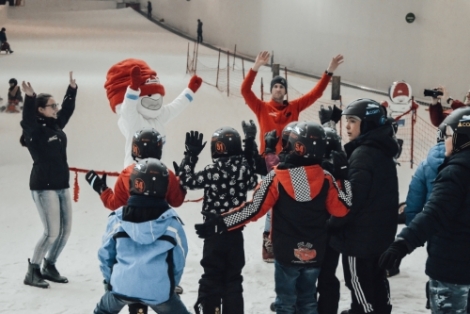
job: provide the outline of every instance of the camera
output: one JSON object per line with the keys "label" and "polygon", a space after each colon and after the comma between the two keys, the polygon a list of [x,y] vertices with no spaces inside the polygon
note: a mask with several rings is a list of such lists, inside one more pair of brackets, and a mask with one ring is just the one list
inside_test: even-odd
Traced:
{"label": "camera", "polygon": [[424,92],[424,96],[427,97],[437,98],[438,96],[442,96],[443,94],[443,92],[436,89],[425,89]]}

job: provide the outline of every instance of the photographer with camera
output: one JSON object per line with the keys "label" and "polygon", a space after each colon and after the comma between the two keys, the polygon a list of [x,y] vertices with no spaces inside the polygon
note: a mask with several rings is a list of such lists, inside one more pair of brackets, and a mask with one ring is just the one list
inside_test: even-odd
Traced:
{"label": "photographer with camera", "polygon": [[[424,89],[424,97],[432,97],[432,102],[429,108],[431,122],[434,126],[438,127],[447,116],[454,110],[458,108],[466,106],[470,106],[470,89],[466,94],[464,103],[458,100],[454,100],[453,98],[449,97],[446,88],[442,86],[440,86],[434,89]],[[451,109],[444,110],[441,103],[441,99],[446,100],[447,105],[449,105]]]}

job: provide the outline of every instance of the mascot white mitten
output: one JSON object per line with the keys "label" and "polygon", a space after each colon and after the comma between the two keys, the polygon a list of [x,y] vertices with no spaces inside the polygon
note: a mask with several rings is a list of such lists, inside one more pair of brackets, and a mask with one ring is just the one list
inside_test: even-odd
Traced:
{"label": "mascot white mitten", "polygon": [[108,72],[105,87],[110,105],[113,111],[119,114],[118,126],[126,139],[124,168],[133,163],[134,163],[131,153],[132,139],[135,133],[144,128],[154,128],[162,135],[165,142],[165,129],[164,125],[183,111],[193,99],[195,93],[202,84],[202,79],[196,76],[192,77],[187,88],[171,103],[163,106],[163,98],[165,91],[159,80],[155,71],[151,69],[145,61],[136,59],[126,59],[112,66]]}

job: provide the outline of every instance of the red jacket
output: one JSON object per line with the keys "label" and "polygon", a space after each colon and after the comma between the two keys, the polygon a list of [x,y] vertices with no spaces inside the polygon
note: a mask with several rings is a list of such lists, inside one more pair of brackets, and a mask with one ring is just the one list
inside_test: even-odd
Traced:
{"label": "red jacket", "polygon": [[458,100],[453,100],[451,107],[453,109],[450,109],[444,110],[440,102],[435,105],[431,105],[429,108],[430,118],[431,122],[434,126],[439,127],[439,126],[448,115],[454,110],[466,106],[465,104]]}
{"label": "red jacket", "polygon": [[[108,188],[101,193],[100,197],[105,207],[113,211],[126,204],[130,196],[129,191],[129,179],[135,164],[131,164],[120,173],[114,187],[114,191],[110,188]],[[181,206],[184,200],[186,192],[180,185],[178,179],[173,172],[169,169],[169,180],[167,193],[165,198],[169,205],[173,207],[177,207]]]}
{"label": "red jacket", "polygon": [[271,234],[275,259],[284,264],[300,264],[311,267],[320,267],[323,258],[327,243],[326,223],[330,215],[337,217],[343,217],[349,212],[352,196],[349,182],[345,181],[346,192],[342,191],[331,175],[323,170],[318,164],[310,166],[282,169],[276,168],[267,175],[254,191],[252,200],[222,215],[224,222],[229,230],[240,228],[251,221],[255,221],[260,218],[272,208],[272,230]]}
{"label": "red jacket", "polygon": [[[257,72],[250,69],[241,87],[241,93],[247,104],[257,117],[260,128],[260,152],[264,152],[265,148],[264,135],[265,133],[276,129],[279,136],[286,125],[291,122],[298,121],[300,112],[312,105],[317,99],[321,97],[332,77],[324,73],[322,77],[311,91],[299,98],[280,104],[272,100],[266,102],[262,101],[256,97],[252,90],[252,86]],[[276,148],[278,154],[283,148],[280,140]]]}

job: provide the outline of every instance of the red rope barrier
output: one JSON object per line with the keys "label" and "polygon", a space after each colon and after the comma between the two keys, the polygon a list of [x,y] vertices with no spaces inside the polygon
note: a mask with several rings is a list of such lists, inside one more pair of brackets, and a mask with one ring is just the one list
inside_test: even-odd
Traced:
{"label": "red rope barrier", "polygon": [[[78,203],[79,195],[79,190],[80,190],[78,182],[78,173],[87,173],[91,170],[86,169],[82,169],[73,167],[69,167],[69,170],[74,172],[75,174],[74,181],[73,196],[73,200]],[[98,171],[94,171],[99,175],[103,175],[105,174],[109,176],[116,176],[116,177],[120,175],[120,173],[116,172]],[[201,198],[193,200],[185,200],[184,203],[191,202],[199,202],[204,199],[201,196]]]}

